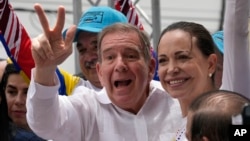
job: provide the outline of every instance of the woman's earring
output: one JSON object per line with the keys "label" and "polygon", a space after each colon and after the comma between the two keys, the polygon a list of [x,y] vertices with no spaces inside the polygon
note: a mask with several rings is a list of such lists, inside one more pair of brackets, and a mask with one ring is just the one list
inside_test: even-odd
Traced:
{"label": "woman's earring", "polygon": [[212,77],[212,73],[209,73],[209,77]]}

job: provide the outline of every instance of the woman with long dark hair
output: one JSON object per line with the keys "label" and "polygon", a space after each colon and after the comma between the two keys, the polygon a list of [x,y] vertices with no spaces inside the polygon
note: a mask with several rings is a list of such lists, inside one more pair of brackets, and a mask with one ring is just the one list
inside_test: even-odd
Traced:
{"label": "woman with long dark hair", "polygon": [[26,99],[28,87],[29,86],[27,82],[25,81],[23,77],[13,64],[7,64],[2,78],[0,90],[1,96],[1,107],[0,105],[1,111],[0,121],[1,123],[0,128],[1,132],[0,139],[2,141],[43,141],[43,139],[42,139],[36,135],[34,133],[29,127],[26,118]]}

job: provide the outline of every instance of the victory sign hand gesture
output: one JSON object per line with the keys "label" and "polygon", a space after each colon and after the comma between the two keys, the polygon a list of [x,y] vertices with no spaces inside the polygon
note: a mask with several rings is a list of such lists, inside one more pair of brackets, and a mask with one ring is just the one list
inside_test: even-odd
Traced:
{"label": "victory sign hand gesture", "polygon": [[45,85],[54,85],[55,83],[55,71],[58,65],[62,63],[72,52],[72,42],[74,38],[76,30],[76,26],[74,25],[70,27],[67,31],[65,39],[63,39],[62,35],[62,31],[64,26],[65,18],[65,11],[64,7],[60,6],[58,9],[57,21],[55,26],[51,29],[44,11],[41,5],[37,4],[36,3],[34,7],[38,16],[43,29],[43,33],[37,37],[33,39],[32,40],[32,54],[35,64],[35,74],[36,74],[34,78],[35,82]]}
{"label": "victory sign hand gesture", "polygon": [[43,9],[40,4],[35,4],[34,8],[38,16],[43,29],[43,34],[40,35],[32,40],[32,55],[34,59],[36,66],[36,68],[51,69],[55,69],[57,65],[61,64],[72,52],[72,42],[74,38],[76,29],[76,26],[71,26],[67,31],[65,39],[63,39],[62,35],[62,31],[64,26],[65,18],[65,11],[64,7],[60,6],[58,9],[57,21],[55,26],[51,29],[48,22],[47,18]]}

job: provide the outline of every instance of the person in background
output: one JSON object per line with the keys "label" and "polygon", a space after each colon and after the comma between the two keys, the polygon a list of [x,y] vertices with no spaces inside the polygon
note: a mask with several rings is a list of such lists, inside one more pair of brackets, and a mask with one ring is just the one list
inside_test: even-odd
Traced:
{"label": "person in background", "polygon": [[36,135],[29,127],[26,118],[26,98],[28,89],[28,85],[20,74],[20,71],[17,70],[13,64],[7,64],[7,65],[4,72],[0,87],[0,89],[2,100],[0,105],[1,113],[1,135],[1,141],[30,141],[28,140],[37,141],[46,141]]}
{"label": "person in background", "polygon": [[186,136],[189,141],[229,141],[230,133],[230,127],[232,124],[232,117],[241,114],[243,108],[245,104],[249,104],[250,100],[241,94],[230,91],[222,90],[217,90],[215,91],[207,92],[196,98],[192,103],[189,108],[187,118],[187,127]]}
{"label": "person in background", "polygon": [[104,89],[98,93],[85,87],[80,86],[76,88],[73,95],[69,97],[65,97],[57,95],[58,80],[55,74],[56,66],[64,61],[70,54],[72,50],[72,42],[74,38],[76,27],[74,26],[68,29],[64,40],[61,35],[61,31],[63,27],[65,12],[63,7],[58,8],[58,20],[55,28],[50,29],[44,11],[40,5],[36,3],[35,9],[39,17],[44,33],[38,42],[33,44],[32,48],[38,48],[32,50],[33,57],[37,66],[32,71],[33,76],[29,87],[27,103],[27,119],[31,129],[40,136],[47,139],[60,140],[127,140],[145,141],[170,140],[169,135],[174,134],[173,130],[179,124],[176,118],[180,116],[180,111],[178,103],[162,90],[150,84],[154,74],[156,61],[152,57],[150,51],[150,42],[148,36],[133,25],[126,23],[117,23],[103,29],[98,38],[98,61],[96,65],[98,76]]}

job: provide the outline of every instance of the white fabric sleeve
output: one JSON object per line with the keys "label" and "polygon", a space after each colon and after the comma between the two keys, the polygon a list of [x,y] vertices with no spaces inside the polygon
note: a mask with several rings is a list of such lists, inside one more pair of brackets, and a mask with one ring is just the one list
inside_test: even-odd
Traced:
{"label": "white fabric sleeve", "polygon": [[[28,92],[27,100],[26,104],[27,110],[27,120],[30,127],[37,135],[45,139],[51,139],[57,141],[81,140],[81,123],[77,114],[74,108],[66,96],[59,96],[58,93],[59,84],[59,80],[57,79],[57,86],[43,86],[39,84],[34,82],[34,77],[32,76]],[[35,75],[33,68],[32,75]]]}
{"label": "white fabric sleeve", "polygon": [[226,4],[224,22],[224,58],[223,71],[222,84],[221,89],[231,90],[242,94],[250,98],[250,64],[248,36],[248,26],[249,0],[226,0]]}

